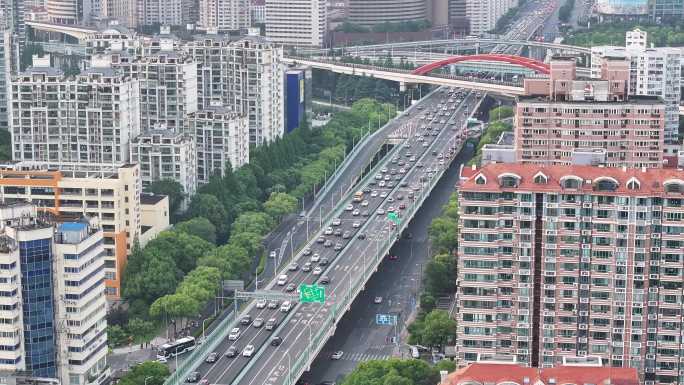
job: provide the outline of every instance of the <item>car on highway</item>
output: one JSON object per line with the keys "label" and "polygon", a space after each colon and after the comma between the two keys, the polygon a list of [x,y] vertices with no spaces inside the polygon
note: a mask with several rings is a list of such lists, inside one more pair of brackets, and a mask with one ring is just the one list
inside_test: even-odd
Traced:
{"label": "car on highway", "polygon": [[262,327],[264,323],[264,319],[262,318],[256,318],[252,324],[253,327],[256,328],[260,328]]}
{"label": "car on highway", "polygon": [[341,219],[339,218],[335,218],[334,220],[333,218],[332,224],[333,226],[337,226],[341,225]]}
{"label": "car on highway", "polygon": [[242,354],[244,357],[251,357],[253,354],[255,350],[255,349],[254,345],[250,345],[252,344],[248,345],[247,345],[243,351]]}
{"label": "car on highway", "polygon": [[337,360],[341,359],[344,353],[340,350],[341,351],[337,351],[333,353],[332,352],[331,359],[333,360]]}
{"label": "car on highway", "polygon": [[199,381],[201,377],[200,373],[196,371],[194,371],[186,378],[186,382],[191,383],[195,383]]}
{"label": "car on highway", "polygon": [[324,242],[324,247],[328,248],[332,246],[333,246],[333,245],[332,241],[328,240],[326,240],[325,244]]}
{"label": "car on highway", "polygon": [[378,192],[374,190],[374,191],[371,192],[370,196],[373,197],[373,198],[378,196]]}
{"label": "car on highway", "polygon": [[315,267],[312,272],[313,275],[320,275],[322,272],[324,270],[320,267]]}
{"label": "car on highway", "polygon": [[272,250],[269,255],[270,258],[276,258],[276,251],[274,250]]}
{"label": "car on highway", "polygon": [[388,194],[386,191],[383,191],[382,193],[381,191],[380,198],[385,198],[389,195]]}
{"label": "car on highway", "polygon": [[376,210],[377,215],[383,215],[385,214],[385,210],[381,208],[379,208],[378,210],[377,208],[377,212]]}
{"label": "car on highway", "polygon": [[311,271],[312,267],[312,266],[311,262],[307,262],[302,266],[302,270],[303,272],[307,272]]}
{"label": "car on highway", "polygon": [[265,308],[267,304],[266,300],[262,299],[258,299],[255,305],[257,309],[263,309]]}
{"label": "car on highway", "polygon": [[277,336],[271,340],[271,346],[277,346],[281,345],[282,341],[282,338]]}
{"label": "car on highway", "polygon": [[398,256],[396,255],[394,255],[390,254],[389,256],[388,254],[388,259],[391,260],[398,260]]}
{"label": "car on highway", "polygon": [[359,233],[357,236],[358,239],[362,240],[366,239],[366,234],[364,233]]}
{"label": "car on highway", "polygon": [[381,174],[377,174],[373,177],[377,180],[381,180],[382,179],[382,175]]}
{"label": "car on highway", "polygon": [[285,289],[287,293],[288,292],[293,292],[296,288],[296,287],[294,283],[291,283],[287,285]]}
{"label": "car on highway", "polygon": [[325,235],[332,235],[333,231],[333,228],[331,227],[327,227],[325,231],[324,232]]}
{"label": "car on highway", "polygon": [[352,204],[348,204],[345,208],[345,211],[352,211],[354,208]]}
{"label": "car on highway", "polygon": [[351,238],[351,232],[349,231],[345,231],[342,237],[343,239],[347,239]]}
{"label": "car on highway", "polygon": [[277,309],[279,305],[279,302],[276,300],[272,300],[270,301],[269,301],[267,306],[269,310],[270,309]]}
{"label": "car on highway", "polygon": [[230,346],[225,353],[225,356],[229,358],[233,358],[237,356],[239,353],[239,351],[236,346]]}
{"label": "car on highway", "polygon": [[361,223],[357,221],[358,222],[354,222],[352,225],[353,228],[359,228],[361,225]]}
{"label": "car on highway", "polygon": [[311,254],[312,253],[311,249],[307,248],[305,250],[304,248],[303,255],[307,256]]}
{"label": "car on highway", "polygon": [[399,205],[399,209],[402,210],[406,209],[406,204],[402,203]]}
{"label": "car on highway", "polygon": [[317,253],[316,253],[310,258],[310,262],[315,263],[319,262],[320,260],[320,255]]}
{"label": "car on highway", "polygon": [[206,357],[205,362],[208,363],[213,363],[217,361],[218,359],[218,353],[214,352],[212,352]]}
{"label": "car on highway", "polygon": [[269,331],[271,331],[275,329],[278,325],[278,323],[276,319],[275,318],[271,318],[266,322],[265,327],[265,329]]}
{"label": "car on highway", "polygon": [[365,210],[360,214],[364,217],[368,217],[370,213],[369,212],[368,210]]}
{"label": "car on highway", "polygon": [[376,296],[374,299],[374,304],[381,304],[383,300],[383,297],[381,296]]}
{"label": "car on highway", "polygon": [[361,202],[361,206],[363,207],[367,207],[369,205],[369,201],[367,200],[365,200]]}
{"label": "car on highway", "polygon": [[297,271],[299,267],[298,264],[293,262],[294,263],[292,263],[288,266],[288,270],[291,271]]}
{"label": "car on highway", "polygon": [[389,197],[388,199],[387,197],[387,202],[392,203],[394,202],[394,198],[393,197]]}
{"label": "car on highway", "polygon": [[360,215],[360,210],[356,209],[352,212],[353,217],[354,216],[356,216]]}
{"label": "car on highway", "polygon": [[324,243],[326,239],[324,238],[326,237],[321,237],[317,238],[316,242],[320,244]]}
{"label": "car on highway", "polygon": [[229,334],[228,339],[233,341],[238,339],[240,335],[240,328],[236,328],[238,327],[234,328],[233,328]]}
{"label": "car on highway", "polygon": [[336,243],[334,247],[334,250],[337,251],[341,251],[343,249],[343,245],[340,243]]}
{"label": "car on highway", "polygon": [[287,313],[291,310],[292,306],[292,303],[289,301],[284,301],[281,306],[280,309],[281,312]]}
{"label": "car on highway", "polygon": [[277,283],[277,285],[282,286],[283,286],[287,283],[288,277],[287,275],[283,274],[281,274],[278,278]]}
{"label": "car on highway", "polygon": [[330,283],[330,278],[326,275],[322,275],[318,282],[318,283],[322,285],[326,285]]}
{"label": "car on highway", "polygon": [[335,236],[341,236],[342,234],[342,230],[338,228],[337,230],[336,228],[333,234]]}
{"label": "car on highway", "polygon": [[328,265],[329,261],[328,258],[322,258],[319,263],[319,266],[324,266]]}
{"label": "car on highway", "polygon": [[244,325],[248,325],[252,322],[252,318],[251,315],[247,314],[248,315],[243,316],[240,321],[240,324]]}
{"label": "car on highway", "polygon": [[395,210],[393,206],[389,206],[387,209],[388,214],[389,213],[393,213]]}
{"label": "car on highway", "polygon": [[381,186],[381,188],[386,186],[386,182],[385,181],[381,181],[378,185],[380,188]]}

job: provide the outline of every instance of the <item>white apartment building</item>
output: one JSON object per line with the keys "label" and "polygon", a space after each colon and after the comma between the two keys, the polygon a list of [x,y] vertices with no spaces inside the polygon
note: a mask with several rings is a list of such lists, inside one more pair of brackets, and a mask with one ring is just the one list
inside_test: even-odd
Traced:
{"label": "white apartment building", "polygon": [[110,57],[102,60],[111,60],[112,68],[121,69],[125,75],[137,80],[140,90],[140,124],[143,129],[148,129],[158,125],[163,126],[175,133],[182,129],[185,115],[197,111],[197,64],[187,55],[175,48],[172,40],[161,40],[158,45],[143,47],[133,54],[128,51],[110,51]]}
{"label": "white apartment building", "polygon": [[307,46],[322,47],[325,43],[325,38],[327,30],[327,2],[324,0],[266,0],[266,36],[276,43],[291,46]]}
{"label": "white apartment building", "polygon": [[248,0],[199,0],[199,15],[198,28],[208,31],[233,31],[248,28],[250,25],[250,9]]}
{"label": "white apartment building", "polygon": [[99,67],[97,63],[76,77],[66,77],[61,70],[49,67],[49,58],[34,59],[34,65],[24,72],[13,77],[11,87],[11,124],[13,159],[17,161],[43,161],[55,164],[68,163],[94,163],[119,164],[128,161],[128,142],[140,132],[139,89],[137,82],[108,66]]}
{"label": "white apartment building", "polygon": [[8,111],[9,107],[8,96],[8,85],[10,81],[11,68],[12,36],[11,32],[0,27],[0,130],[9,130]]}
{"label": "white apartment building", "polygon": [[601,67],[601,58],[608,56],[625,57],[631,61],[630,72],[629,94],[634,95],[660,96],[665,101],[665,155],[673,156],[677,155],[678,145],[679,107],[681,96],[682,63],[684,56],[682,49],[669,47],[647,48],[647,32],[638,30],[627,32],[626,47],[608,46],[592,47],[591,66],[591,77],[596,78],[600,77]]}
{"label": "white apartment building", "polygon": [[197,160],[195,150],[195,141],[193,137],[185,133],[176,133],[163,127],[144,132],[131,142],[131,162],[140,164],[142,182],[144,186],[156,180],[171,179],[177,181],[182,185],[185,194],[189,196],[195,193],[197,182]]}
{"label": "white apartment building", "polygon": [[469,21],[470,25],[470,35],[479,35],[487,32],[491,30],[496,26],[496,22],[510,9],[518,5],[518,0],[465,0],[465,7],[466,17]]}
{"label": "white apartment building", "polygon": [[187,20],[189,9],[192,5],[192,1],[186,0],[137,0],[138,23],[142,25],[152,25],[156,24],[169,25],[181,25],[191,20]]}
{"label": "white apartment building", "polygon": [[283,51],[281,47],[277,47],[268,39],[256,36],[247,36],[235,41],[219,36],[206,35],[199,37],[194,41],[186,43],[183,48],[198,64],[197,70],[198,98],[197,102],[200,109],[209,107],[214,103],[221,104],[241,114],[247,114],[249,121],[249,144],[259,145],[270,142],[283,135],[284,129],[284,67],[282,63]]}
{"label": "white apartment building", "polygon": [[5,347],[0,353],[0,372],[30,372],[32,376],[58,379],[63,384],[87,384],[94,378],[99,382],[108,376],[106,361],[107,350],[103,233],[95,221],[57,223],[50,221],[32,205],[27,203],[1,204],[0,209],[0,288],[3,311],[0,326],[0,339]]}
{"label": "white apartment building", "polygon": [[223,175],[228,162],[235,170],[249,162],[249,123],[246,115],[236,113],[227,108],[220,106],[211,106],[189,115],[187,121],[188,127],[187,132],[195,138],[197,166],[197,183],[208,183],[211,175]]}
{"label": "white apartment building", "polygon": [[265,0],[250,0],[250,11],[251,23],[252,25],[257,24],[262,24],[266,22],[265,9]]}

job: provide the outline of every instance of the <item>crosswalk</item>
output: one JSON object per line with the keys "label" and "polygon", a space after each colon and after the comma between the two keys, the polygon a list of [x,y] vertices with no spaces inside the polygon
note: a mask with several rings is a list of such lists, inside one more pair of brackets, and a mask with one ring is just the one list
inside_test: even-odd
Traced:
{"label": "crosswalk", "polygon": [[352,353],[350,354],[345,354],[339,359],[348,361],[361,362],[373,360],[386,360],[392,357],[389,355],[380,354],[358,353]]}

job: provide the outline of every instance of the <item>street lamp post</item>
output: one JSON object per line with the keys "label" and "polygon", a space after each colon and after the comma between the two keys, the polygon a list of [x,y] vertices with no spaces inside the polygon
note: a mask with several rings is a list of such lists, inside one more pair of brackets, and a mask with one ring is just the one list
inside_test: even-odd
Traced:
{"label": "street lamp post", "polygon": [[203,342],[206,341],[205,327],[205,323],[208,319],[209,318],[202,320],[202,328]]}

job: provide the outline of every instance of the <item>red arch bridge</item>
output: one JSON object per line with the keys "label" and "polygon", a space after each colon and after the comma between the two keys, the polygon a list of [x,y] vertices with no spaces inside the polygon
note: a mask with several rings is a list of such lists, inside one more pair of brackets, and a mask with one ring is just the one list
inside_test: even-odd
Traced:
{"label": "red arch bridge", "polygon": [[420,75],[425,75],[434,70],[455,63],[470,61],[479,61],[500,62],[517,65],[530,69],[542,74],[548,74],[550,69],[548,64],[542,62],[537,60],[514,55],[496,54],[480,54],[476,55],[455,56],[424,65],[415,69],[411,74]]}

